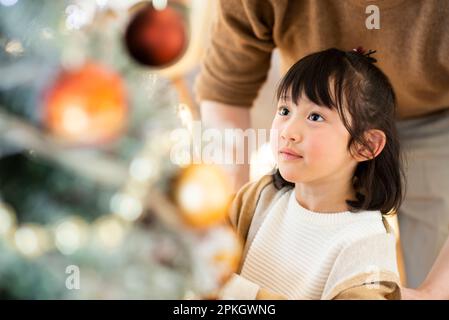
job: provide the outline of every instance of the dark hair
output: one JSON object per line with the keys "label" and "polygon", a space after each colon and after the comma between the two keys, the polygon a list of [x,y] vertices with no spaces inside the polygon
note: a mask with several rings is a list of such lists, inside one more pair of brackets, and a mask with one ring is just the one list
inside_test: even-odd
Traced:
{"label": "dark hair", "polygon": [[[332,48],[308,55],[296,62],[288,71],[279,84],[276,95],[278,100],[290,92],[292,100],[297,102],[302,94],[315,104],[336,109],[350,135],[348,150],[352,153],[354,144],[358,143],[374,154],[364,136],[365,130],[376,129],[383,131],[386,136],[386,145],[377,157],[358,163],[352,181],[355,192],[356,200],[345,200],[352,212],[363,210],[378,210],[385,214],[397,210],[400,206],[403,196],[403,178],[402,159],[395,121],[396,99],[392,86],[384,73],[373,64],[376,60],[360,51],[344,51]],[[283,179],[278,168],[273,175],[273,182],[277,189],[294,184]],[[349,113],[351,121],[346,117]]]}

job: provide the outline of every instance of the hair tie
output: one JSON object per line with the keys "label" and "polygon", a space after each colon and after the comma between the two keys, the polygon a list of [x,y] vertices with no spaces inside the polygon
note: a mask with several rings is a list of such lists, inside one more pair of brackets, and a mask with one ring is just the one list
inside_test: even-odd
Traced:
{"label": "hair tie", "polygon": [[376,62],[378,61],[374,58],[370,56],[378,51],[376,50],[369,50],[367,53],[366,51],[363,47],[359,46],[359,47],[353,49],[352,51],[356,52],[356,53],[361,55],[369,59],[370,62]]}

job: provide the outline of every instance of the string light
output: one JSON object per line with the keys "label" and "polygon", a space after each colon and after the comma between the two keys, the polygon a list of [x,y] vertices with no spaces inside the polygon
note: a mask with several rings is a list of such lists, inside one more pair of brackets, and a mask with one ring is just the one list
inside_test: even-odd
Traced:
{"label": "string light", "polygon": [[125,235],[125,229],[123,223],[116,217],[109,215],[110,216],[105,216],[96,221],[94,225],[95,233],[96,240],[104,247],[108,249],[115,249],[121,244],[123,239]]}
{"label": "string light", "polygon": [[143,207],[141,201],[135,197],[125,193],[116,193],[111,200],[110,205],[112,212],[116,214],[122,218],[127,221],[134,221],[138,219],[141,215],[143,211]]}
{"label": "string light", "polygon": [[56,226],[55,231],[55,244],[59,251],[64,254],[67,255],[74,253],[76,251],[86,242],[87,238],[88,228],[87,223],[78,217],[70,217]]}
{"label": "string light", "polygon": [[145,182],[150,180],[156,177],[159,170],[159,166],[156,162],[149,158],[137,157],[131,162],[130,169],[130,176],[134,179],[138,181]]}
{"label": "string light", "polygon": [[15,215],[12,208],[4,203],[0,203],[0,236],[4,236],[11,232],[16,224],[16,220]]}
{"label": "string light", "polygon": [[49,247],[49,236],[44,228],[38,225],[31,224],[27,224],[21,226],[15,231],[14,238],[15,245],[18,251],[24,255],[31,258],[36,257],[44,253]]}
{"label": "string light", "polygon": [[38,256],[54,245],[62,254],[68,255],[74,253],[86,244],[90,234],[94,233],[101,244],[106,247],[112,249],[117,247],[124,235],[125,229],[125,222],[134,222],[142,215],[144,208],[141,198],[148,195],[140,189],[149,187],[148,183],[152,183],[158,177],[160,169],[158,162],[152,155],[156,154],[154,148],[163,146],[152,141],[161,139],[150,139],[143,148],[144,152],[133,159],[129,167],[129,181],[123,185],[128,186],[133,181],[145,182],[145,184],[131,184],[135,190],[124,190],[114,195],[110,201],[110,208],[115,215],[109,215],[98,218],[91,226],[77,216],[67,218],[53,226],[25,225],[16,229],[16,216],[12,207],[5,203],[0,201],[0,236],[5,238],[12,233],[12,242],[17,251],[25,256],[32,257]]}
{"label": "string light", "polygon": [[[69,217],[54,225],[44,225],[26,224],[16,227],[16,216],[11,207],[0,201],[0,236],[11,236],[15,249],[20,253],[28,257],[37,257],[54,248],[66,255],[72,254],[84,246],[89,239],[90,235],[106,248],[115,249],[122,244],[129,226],[128,222],[134,222],[141,216],[144,210],[144,199],[125,189],[117,193],[110,201],[110,206],[114,213],[101,217],[90,225],[79,217]],[[195,208],[201,211],[197,221],[201,221],[200,225],[218,213],[221,218],[229,196],[227,186],[223,179],[211,167],[203,168],[197,167],[197,184],[193,180],[185,181],[185,186],[178,190],[183,199],[181,206],[193,215]],[[148,150],[131,161],[129,168],[129,179],[147,183],[151,183],[156,180],[163,164],[154,155],[161,156],[160,147],[167,151],[171,148],[167,139],[160,139],[156,137],[147,142]],[[66,9],[65,27],[70,30],[78,30],[90,21],[89,11],[79,5],[69,5]],[[86,126],[86,118],[79,106],[74,105],[68,109],[62,120],[68,131],[82,131]],[[71,48],[64,46],[65,55],[62,60],[63,65],[69,68],[82,63],[84,54],[75,48],[83,43],[81,37],[79,42]],[[190,108],[186,105],[180,104],[180,117],[182,122],[191,132],[193,119]],[[11,41],[5,45],[5,51],[13,55],[21,55],[24,51],[23,45],[18,41]],[[218,264],[228,260],[230,255],[226,252],[218,252],[213,260]],[[53,30],[47,28],[40,31],[39,37],[46,39],[54,38]],[[159,10],[163,10],[167,5],[167,0],[152,0],[153,6]],[[0,0],[0,5],[9,6],[16,4],[18,0]],[[96,0],[96,6],[103,7],[109,5],[108,0]],[[147,188],[150,184],[140,184],[141,188]],[[155,76],[148,81],[157,81]],[[159,135],[167,138],[168,133]]]}

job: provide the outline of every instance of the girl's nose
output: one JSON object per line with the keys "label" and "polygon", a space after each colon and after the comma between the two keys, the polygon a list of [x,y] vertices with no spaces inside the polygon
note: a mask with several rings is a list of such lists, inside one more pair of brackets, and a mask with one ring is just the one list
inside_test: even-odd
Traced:
{"label": "girl's nose", "polygon": [[295,143],[300,141],[302,139],[302,135],[301,134],[299,129],[298,131],[298,125],[295,125],[292,123],[288,124],[281,130],[281,138],[285,140],[288,140]]}

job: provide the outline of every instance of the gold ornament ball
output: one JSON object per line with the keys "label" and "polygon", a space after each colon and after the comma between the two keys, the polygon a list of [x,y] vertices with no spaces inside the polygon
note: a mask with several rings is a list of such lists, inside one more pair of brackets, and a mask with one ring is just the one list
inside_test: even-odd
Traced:
{"label": "gold ornament ball", "polygon": [[190,165],[181,172],[175,187],[175,200],[179,207],[186,222],[194,227],[205,228],[224,222],[227,215],[227,212],[230,201],[231,191],[230,182],[224,173],[219,167],[211,165]]}

